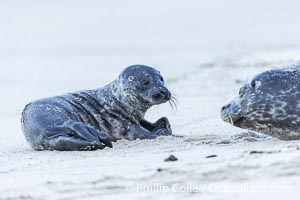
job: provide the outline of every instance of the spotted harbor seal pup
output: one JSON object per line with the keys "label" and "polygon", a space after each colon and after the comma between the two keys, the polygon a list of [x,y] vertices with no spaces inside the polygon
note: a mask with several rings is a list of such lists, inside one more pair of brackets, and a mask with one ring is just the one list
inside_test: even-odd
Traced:
{"label": "spotted harbor seal pup", "polygon": [[167,118],[161,118],[157,122],[152,124],[144,119],[145,113],[151,106],[174,101],[170,92],[165,86],[163,78],[157,70],[147,66],[139,65],[135,65],[127,68],[120,74],[119,78],[102,88],[94,90],[81,91],[35,101],[27,105],[22,114],[22,129],[26,139],[35,150],[59,150],[63,151],[88,150],[102,149],[106,147],[113,147],[111,142],[121,139],[134,140],[138,138],[143,139],[152,139],[162,135],[171,135],[172,131],[169,122]]}
{"label": "spotted harbor seal pup", "polygon": [[263,133],[284,140],[291,140],[300,139],[300,63],[299,63],[285,67],[264,72],[256,76],[248,83],[241,88],[239,92],[239,96],[230,103],[222,108],[222,119],[226,122],[232,123],[235,126]]}

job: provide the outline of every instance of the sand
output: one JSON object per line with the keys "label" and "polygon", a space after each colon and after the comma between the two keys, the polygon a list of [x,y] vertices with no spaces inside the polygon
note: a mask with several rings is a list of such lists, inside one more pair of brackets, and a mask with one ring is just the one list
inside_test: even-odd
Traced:
{"label": "sand", "polygon": [[[167,199],[283,199],[298,199],[300,195],[300,141],[281,141],[262,134],[251,132],[234,127],[221,121],[220,116],[220,109],[238,94],[238,89],[256,74],[265,70],[292,63],[299,59],[300,45],[298,20],[299,14],[296,1],[283,1],[275,4],[271,1],[262,1],[241,2],[233,0],[224,2],[214,1],[193,1],[183,4],[178,1],[153,1],[149,2],[133,1],[114,1],[104,3],[93,1],[50,1],[42,3],[38,1],[19,1],[1,2],[0,13],[0,26],[4,28],[0,33],[0,64],[1,68],[0,79],[1,98],[0,103],[0,199]],[[174,132],[174,137],[161,137],[155,140],[119,141],[114,144],[114,148],[90,152],[37,152],[32,150],[26,142],[20,128],[20,114],[26,103],[35,99],[83,89],[90,89],[100,87],[113,80],[124,67],[136,63],[147,64],[159,68],[166,80],[168,86],[178,98],[177,110],[173,110],[167,105],[153,108],[147,114],[147,119],[153,121],[165,115],[170,119]],[[172,154],[179,160],[173,163],[163,161]]]}

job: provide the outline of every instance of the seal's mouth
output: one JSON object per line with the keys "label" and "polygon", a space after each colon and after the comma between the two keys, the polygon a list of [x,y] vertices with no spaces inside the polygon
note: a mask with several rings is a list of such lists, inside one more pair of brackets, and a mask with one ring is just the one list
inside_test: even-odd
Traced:
{"label": "seal's mouth", "polygon": [[151,107],[151,106],[163,104],[171,100],[162,99],[160,100],[156,100],[151,98],[149,99],[141,99],[141,102],[144,106]]}
{"label": "seal's mouth", "polygon": [[225,115],[227,116],[222,115],[222,120],[233,125],[238,126],[239,126],[244,119],[244,117],[242,116],[237,116]]}
{"label": "seal's mouth", "polygon": [[234,118],[236,119],[232,121],[233,125],[238,126],[240,126],[242,121],[244,120],[244,116],[243,118],[242,116],[238,118]]}
{"label": "seal's mouth", "polygon": [[170,95],[160,100],[156,100],[152,99],[152,105],[155,106],[160,105],[166,103],[168,103],[172,109],[172,110],[177,111],[177,99],[175,95],[170,93]]}
{"label": "seal's mouth", "polygon": [[226,122],[231,124],[232,125],[239,127],[241,127],[242,123],[245,119],[245,115],[241,112],[240,106],[237,105],[234,101],[222,107],[221,112],[221,116],[222,120]]}
{"label": "seal's mouth", "polygon": [[152,104],[154,105],[158,105],[163,104],[169,101],[170,100],[164,100],[166,99],[158,101],[154,100]]}
{"label": "seal's mouth", "polygon": [[235,114],[230,110],[228,105],[224,107],[223,107],[221,112],[221,116],[222,120],[226,122],[231,124],[232,125],[240,127],[241,124],[244,119],[244,116],[236,113]]}

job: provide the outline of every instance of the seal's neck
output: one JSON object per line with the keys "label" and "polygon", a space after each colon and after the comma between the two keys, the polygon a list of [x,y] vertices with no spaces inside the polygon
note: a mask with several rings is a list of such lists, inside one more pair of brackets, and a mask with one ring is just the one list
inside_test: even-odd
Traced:
{"label": "seal's neck", "polygon": [[[135,96],[125,91],[122,84],[119,80],[115,80],[109,84],[104,88],[103,88],[105,91],[105,95],[109,95],[106,97],[109,97],[114,104],[115,105],[111,107],[111,109],[116,110],[118,110],[126,115],[129,115],[131,119],[137,123],[138,123],[144,118],[146,111],[150,108],[146,106],[143,106]],[[104,94],[100,95],[102,94],[96,96],[98,96],[98,98]]]}

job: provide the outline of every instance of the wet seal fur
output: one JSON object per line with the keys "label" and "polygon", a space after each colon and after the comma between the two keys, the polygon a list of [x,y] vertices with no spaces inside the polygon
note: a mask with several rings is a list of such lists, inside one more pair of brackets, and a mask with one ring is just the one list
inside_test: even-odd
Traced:
{"label": "wet seal fur", "polygon": [[161,118],[155,123],[151,123],[145,120],[144,116],[146,112],[151,106],[161,104],[169,101],[172,102],[172,96],[169,90],[165,87],[163,78],[157,70],[148,66],[138,65],[134,65],[127,68],[120,74],[119,78],[102,88],[94,90],[81,91],[35,101],[27,105],[22,114],[22,129],[26,139],[35,150],[59,150],[63,151],[90,150],[102,149],[106,147],[113,147],[111,142],[121,139],[133,140],[138,139],[153,139],[162,135],[171,135],[172,131],[169,122],[167,118]]}
{"label": "wet seal fur", "polygon": [[232,124],[235,126],[267,134],[282,140],[295,140],[300,139],[300,63],[298,62],[295,64],[277,69],[267,71],[257,75],[248,83],[241,88],[239,92],[239,96],[230,103],[222,108],[221,114],[224,121]]}

